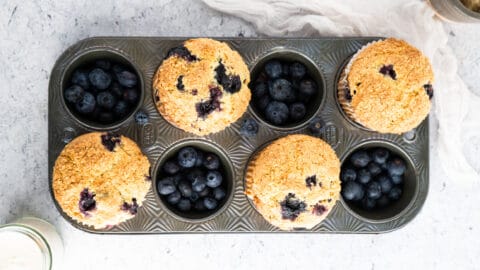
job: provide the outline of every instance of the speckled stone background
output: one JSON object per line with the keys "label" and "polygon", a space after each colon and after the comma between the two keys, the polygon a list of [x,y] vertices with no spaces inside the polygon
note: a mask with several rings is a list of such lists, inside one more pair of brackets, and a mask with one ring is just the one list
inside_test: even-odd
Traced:
{"label": "speckled stone background", "polygon": [[[407,226],[391,233],[378,235],[291,234],[226,234],[166,235],[93,235],[75,229],[60,217],[51,200],[48,190],[47,167],[47,94],[49,74],[57,57],[69,46],[81,39],[92,36],[239,36],[257,36],[252,26],[238,19],[217,13],[197,1],[178,0],[174,1],[156,0],[133,1],[121,0],[84,1],[67,0],[63,1],[43,0],[30,1],[2,0],[0,11],[0,225],[26,215],[37,216],[53,223],[62,235],[65,245],[65,269],[196,269],[228,269],[232,268],[253,269],[285,269],[294,267],[300,269],[442,269],[479,269],[480,243],[480,199],[478,189],[459,184],[460,179],[447,179],[435,155],[431,157],[429,196],[421,213]],[[480,44],[479,25],[445,24],[445,30],[449,33],[450,43],[459,60],[461,77],[472,91],[480,95]],[[477,169],[480,169],[480,141],[473,141],[466,150]],[[431,151],[435,150],[435,137],[432,133]],[[433,120],[431,124],[433,134],[435,126]],[[0,243],[0,250],[6,247]]]}

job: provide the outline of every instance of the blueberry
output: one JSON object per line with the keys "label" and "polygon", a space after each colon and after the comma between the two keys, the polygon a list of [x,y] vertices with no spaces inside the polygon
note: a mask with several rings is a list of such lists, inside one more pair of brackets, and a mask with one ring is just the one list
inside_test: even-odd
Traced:
{"label": "blueberry", "polygon": [[403,176],[399,175],[393,175],[389,177],[391,178],[391,179],[394,184],[397,185],[401,184],[403,181]]}
{"label": "blueberry", "polygon": [[116,76],[118,81],[120,84],[121,85],[127,88],[130,88],[136,85],[137,85],[137,76],[133,73],[125,70],[120,72],[115,73]]}
{"label": "blueberry", "polygon": [[157,187],[159,194],[164,195],[168,195],[176,191],[176,188],[173,182],[173,178],[172,177],[168,177],[158,181],[157,186]]}
{"label": "blueberry", "polygon": [[388,198],[391,200],[395,200],[394,201],[399,199],[400,198],[402,193],[402,189],[398,187],[393,187],[395,188],[392,188],[388,194]]}
{"label": "blueberry", "polygon": [[373,209],[374,207],[375,209],[376,201],[376,200],[368,198],[369,197],[365,197],[362,201],[362,205],[364,209],[369,210]]}
{"label": "blueberry", "polygon": [[356,171],[352,168],[351,168],[348,167],[341,170],[341,180],[342,182],[355,181],[357,176],[357,175]]}
{"label": "blueberry", "polygon": [[267,92],[267,84],[263,82],[257,82],[253,88],[252,91],[253,97],[258,98],[263,97]]}
{"label": "blueberry", "polygon": [[116,105],[114,106],[113,111],[118,118],[121,118],[127,115],[129,107],[127,103],[126,102],[121,100],[122,101],[118,101]]}
{"label": "blueberry", "polygon": [[77,103],[83,97],[84,93],[84,89],[81,87],[77,85],[72,85],[72,86],[66,89],[64,93],[65,99],[66,100],[71,103]]}
{"label": "blueberry", "polygon": [[308,127],[309,131],[314,135],[319,136],[321,135],[324,129],[325,124],[323,120],[320,118],[315,118],[309,123]]}
{"label": "blueberry", "polygon": [[295,93],[292,88],[292,85],[288,80],[280,78],[273,81],[269,86],[269,93],[272,98],[277,101],[293,102],[295,99]]}
{"label": "blueberry", "polygon": [[88,72],[84,70],[75,70],[73,73],[71,81],[72,83],[80,86],[84,89],[89,89],[90,87],[90,82],[88,76]]}
{"label": "blueberry", "polygon": [[190,168],[195,166],[196,162],[197,154],[196,150],[192,147],[184,147],[178,152],[178,156],[177,157],[179,165],[184,168]]}
{"label": "blueberry", "polygon": [[393,186],[393,182],[391,180],[389,176],[383,174],[376,178],[381,187],[382,193],[387,194],[390,192]]}
{"label": "blueberry", "polygon": [[380,198],[382,194],[381,189],[381,187],[379,183],[375,181],[372,181],[367,185],[366,192],[368,198],[372,199],[376,199]]}
{"label": "blueberry", "polygon": [[112,65],[110,61],[105,59],[100,59],[95,61],[95,66],[104,70],[108,70],[110,69]]}
{"label": "blueberry", "polygon": [[265,110],[265,116],[268,121],[276,125],[280,125],[285,124],[288,118],[289,112],[287,105],[284,103],[276,101],[272,101],[274,102],[269,103]]}
{"label": "blueberry", "polygon": [[264,70],[265,68],[265,73],[272,79],[280,77],[282,74],[282,66],[280,62],[276,60],[272,60],[268,62],[265,65]]}
{"label": "blueberry", "polygon": [[225,190],[220,187],[218,187],[213,190],[213,196],[217,201],[221,201],[226,195]]}
{"label": "blueberry", "polygon": [[204,188],[201,192],[198,192],[199,196],[201,197],[205,197],[210,195],[211,191],[212,190],[208,187]]}
{"label": "blueberry", "polygon": [[376,163],[374,162],[370,162],[368,165],[368,169],[372,176],[375,176],[381,173],[382,172],[382,168]]}
{"label": "blueberry", "polygon": [[203,176],[195,178],[193,182],[192,183],[192,187],[193,191],[198,192],[200,192],[204,190],[206,186],[206,181],[204,177]]}
{"label": "blueberry", "polygon": [[163,168],[164,172],[168,174],[173,175],[179,172],[180,171],[180,167],[176,162],[172,160],[169,160],[164,163]]}
{"label": "blueberry", "polygon": [[210,170],[215,170],[219,168],[220,166],[220,161],[217,155],[216,155],[212,153],[208,153],[205,155],[205,159],[203,164],[204,166],[204,167]]}
{"label": "blueberry", "polygon": [[287,77],[290,75],[289,66],[289,64],[287,63],[283,63],[282,66],[282,76]]}
{"label": "blueberry", "polygon": [[398,157],[394,157],[388,161],[387,166],[389,174],[393,176],[394,175],[402,175],[405,173],[406,167],[405,163],[402,159]]}
{"label": "blueberry", "polygon": [[388,150],[384,148],[376,148],[373,152],[372,154],[373,158],[374,161],[379,164],[382,164],[386,162],[390,154]]}
{"label": "blueberry", "polygon": [[353,165],[358,168],[366,167],[371,160],[371,159],[369,155],[366,151],[362,150],[358,150],[360,151],[357,151],[351,155],[350,160]]}
{"label": "blueberry", "polygon": [[77,102],[75,107],[78,112],[82,114],[88,114],[94,111],[95,109],[96,103],[95,98],[91,93],[87,92],[85,92],[82,98]]}
{"label": "blueberry", "polygon": [[290,73],[291,77],[296,79],[300,79],[304,77],[306,73],[306,68],[303,64],[298,62],[295,62],[290,65]]}
{"label": "blueberry", "polygon": [[348,182],[344,182],[343,187],[341,192],[344,199],[346,200],[351,201],[356,201],[361,200],[364,196],[364,190],[361,184],[358,183],[353,181],[346,181]]}
{"label": "blueberry", "polygon": [[214,198],[206,197],[205,199],[204,197],[204,202],[205,208],[209,209],[207,210],[212,210],[216,208],[218,204],[217,202]]}
{"label": "blueberry", "polygon": [[307,101],[315,94],[317,90],[317,86],[315,82],[313,80],[307,79],[305,79],[301,81],[299,85],[299,96],[302,101]]}
{"label": "blueberry", "polygon": [[112,82],[112,83],[109,88],[109,91],[113,94],[118,98],[123,98],[123,93],[124,91],[122,87],[116,82]]}
{"label": "blueberry", "polygon": [[258,126],[257,122],[253,119],[251,118],[247,118],[249,119],[244,119],[242,125],[240,129],[240,134],[244,136],[254,136],[257,134],[258,130]]}
{"label": "blueberry", "polygon": [[149,118],[147,113],[143,111],[138,111],[135,115],[135,117],[134,117],[137,124],[143,125],[148,123]]}
{"label": "blueberry", "polygon": [[198,211],[202,211],[206,210],[204,203],[204,200],[202,199],[198,200],[197,200],[194,205],[194,209]]}
{"label": "blueberry", "polygon": [[358,174],[357,181],[362,184],[366,184],[369,183],[372,177],[369,171],[365,169],[362,169],[358,171]]}
{"label": "blueberry", "polygon": [[167,196],[167,202],[172,205],[176,205],[180,200],[181,199],[181,195],[179,191],[176,191]]}
{"label": "blueberry", "polygon": [[197,157],[195,165],[195,167],[199,167],[202,166],[205,158],[205,155],[203,151],[197,149]]}
{"label": "blueberry", "polygon": [[210,171],[207,173],[206,180],[206,184],[208,187],[215,188],[221,185],[223,178],[221,174],[217,171]]}
{"label": "blueberry", "polygon": [[258,109],[262,110],[266,110],[265,109],[271,101],[271,97],[268,95],[266,95],[264,96],[254,100],[254,102],[258,108]]}
{"label": "blueberry", "polygon": [[182,196],[187,198],[190,197],[193,191],[192,190],[190,182],[189,182],[185,180],[181,180],[178,184],[178,189],[182,195]]}
{"label": "blueberry", "polygon": [[191,196],[189,198],[191,202],[196,202],[200,197],[198,193],[196,192],[192,192]]}
{"label": "blueberry", "polygon": [[379,208],[382,208],[387,206],[390,202],[390,201],[387,195],[382,195],[377,201],[376,203]]}
{"label": "blueberry", "polygon": [[112,80],[110,75],[103,70],[99,68],[94,68],[88,75],[90,82],[94,87],[98,89],[103,90],[108,88]]}
{"label": "blueberry", "polygon": [[115,106],[116,102],[116,98],[110,92],[106,91],[102,92],[100,92],[97,96],[96,100],[98,105],[106,109],[111,109]]}
{"label": "blueberry", "polygon": [[191,207],[191,203],[190,200],[186,199],[182,199],[178,202],[177,206],[178,210],[183,211],[181,212],[185,212],[190,211]]}
{"label": "blueberry", "polygon": [[114,118],[114,116],[112,112],[107,111],[103,111],[99,113],[99,115],[95,118],[98,118],[99,121],[103,123],[109,123],[113,122]]}
{"label": "blueberry", "polygon": [[139,98],[137,90],[133,88],[127,88],[129,89],[125,89],[125,90],[123,93],[123,99],[128,102],[132,104],[135,104]]}
{"label": "blueberry", "polygon": [[181,174],[177,174],[172,176],[173,180],[175,186],[178,186],[179,182],[185,177]]}
{"label": "blueberry", "polygon": [[306,108],[304,104],[300,102],[296,102],[296,103],[291,104],[289,108],[290,115],[290,119],[294,121],[298,121],[303,119],[306,113]]}

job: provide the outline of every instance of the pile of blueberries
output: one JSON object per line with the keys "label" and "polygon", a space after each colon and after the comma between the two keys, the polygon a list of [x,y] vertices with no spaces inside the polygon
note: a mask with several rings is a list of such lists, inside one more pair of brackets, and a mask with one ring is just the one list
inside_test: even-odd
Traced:
{"label": "pile of blueberries", "polygon": [[277,126],[281,126],[298,123],[304,119],[308,108],[315,98],[318,93],[318,87],[314,80],[308,75],[306,66],[299,62],[290,62],[273,59],[266,63],[256,80],[251,84],[252,94],[252,103],[257,112],[261,114],[267,122]]}
{"label": "pile of blueberries", "polygon": [[162,168],[163,172],[159,174],[157,185],[157,190],[160,196],[170,205],[182,212],[189,212],[193,210],[199,212],[212,211],[222,205],[225,199],[227,183],[222,165],[218,156],[210,152],[203,152],[202,150],[189,146],[179,150],[173,158],[168,160],[164,163]]}
{"label": "pile of blueberries", "polygon": [[405,161],[401,158],[394,155],[386,148],[379,147],[370,150],[362,149],[351,154],[347,159],[341,170],[342,191],[342,195],[345,200],[356,204],[367,210],[383,208],[396,201],[401,197],[403,189],[404,175],[406,168]]}
{"label": "pile of blueberries", "polygon": [[73,71],[68,87],[64,91],[64,98],[71,111],[85,119],[104,124],[110,124],[121,120],[131,112],[138,103],[140,94],[138,83],[138,76],[133,69],[121,64],[105,59],[101,59],[88,63],[80,67]]}

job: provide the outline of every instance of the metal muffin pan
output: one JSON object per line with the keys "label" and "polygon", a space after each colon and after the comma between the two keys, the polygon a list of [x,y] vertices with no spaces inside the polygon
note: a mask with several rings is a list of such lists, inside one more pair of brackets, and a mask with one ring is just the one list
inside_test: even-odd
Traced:
{"label": "metal muffin pan", "polygon": [[[288,60],[298,60],[306,64],[310,75],[319,84],[320,92],[312,107],[308,109],[306,121],[286,127],[276,127],[265,122],[251,106],[240,120],[220,132],[201,137],[183,131],[173,126],[161,117],[155,106],[152,88],[152,78],[169,49],[179,45],[188,38],[138,37],[96,37],[83,40],[72,46],[61,55],[52,70],[49,87],[49,186],[55,205],[64,218],[77,228],[89,232],[102,234],[240,232],[283,232],[264,219],[244,193],[244,174],[249,160],[255,153],[269,142],[289,134],[310,134],[307,127],[310,120],[319,116],[325,124],[319,136],[333,147],[342,162],[356,149],[377,146],[383,146],[404,158],[407,164],[406,180],[402,199],[386,209],[374,212],[366,212],[353,206],[340,199],[326,219],[310,230],[300,228],[290,232],[353,233],[379,233],[392,231],[405,225],[417,215],[426,199],[429,180],[429,135],[428,118],[414,130],[403,135],[381,134],[364,129],[346,117],[337,101],[337,82],[343,67],[350,57],[362,46],[378,38],[305,38],[297,39],[275,38],[215,38],[226,42],[242,55],[252,74],[252,79],[256,78],[259,68],[267,59],[278,58]],[[152,187],[146,196],[146,200],[134,218],[112,227],[98,230],[74,221],[63,212],[54,198],[51,182],[53,167],[56,159],[66,144],[79,135],[94,131],[109,131],[122,134],[136,141],[151,162]],[[138,73],[142,90],[140,104],[125,120],[106,126],[83,121],[69,111],[63,99],[63,91],[65,83],[74,68],[89,60],[99,57],[110,57],[130,64]],[[230,182],[227,188],[227,198],[223,206],[209,216],[185,217],[169,209],[156,192],[156,176],[161,164],[183,145],[192,145],[219,154]],[[254,118],[259,124],[259,133],[253,137],[245,137],[239,134],[241,119]],[[148,123],[141,125],[134,121],[134,113],[141,109],[149,115]]]}

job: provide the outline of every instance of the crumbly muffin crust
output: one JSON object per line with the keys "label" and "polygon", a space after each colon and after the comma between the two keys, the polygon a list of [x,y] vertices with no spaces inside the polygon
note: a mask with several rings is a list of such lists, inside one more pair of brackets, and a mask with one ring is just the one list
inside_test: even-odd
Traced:
{"label": "crumbly muffin crust", "polygon": [[434,79],[432,67],[427,57],[422,54],[418,49],[401,40],[391,38],[376,42],[366,46],[356,55],[352,59],[343,78],[347,81],[347,86],[339,91],[339,99],[347,114],[355,121],[370,129],[383,133],[392,133],[399,134],[410,130],[416,127],[425,119],[429,112],[431,104],[430,99],[433,94],[432,84]]}
{"label": "crumbly muffin crust", "polygon": [[84,224],[100,229],[118,224],[135,216],[137,210],[141,205],[151,185],[150,172],[149,174],[150,163],[135,142],[124,136],[118,136],[106,133],[93,132],[79,136],[65,146],[55,162],[52,184],[55,199],[66,214],[72,218]]}
{"label": "crumbly muffin crust", "polygon": [[162,116],[172,124],[181,129],[199,135],[208,135],[222,130],[240,118],[246,110],[250,101],[251,94],[248,85],[250,78],[248,69],[239,53],[233,50],[225,43],[210,39],[200,38],[185,41],[182,47],[172,48],[158,69],[153,80],[153,86],[157,107]]}
{"label": "crumbly muffin crust", "polygon": [[340,170],[340,162],[333,149],[325,142],[320,139],[305,135],[289,135],[273,142],[263,149],[253,158],[248,167],[246,179],[246,193],[266,220],[283,230],[290,230],[294,228],[311,228],[321,222],[333,208],[339,197],[341,187],[339,178]]}

